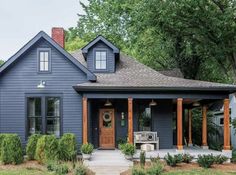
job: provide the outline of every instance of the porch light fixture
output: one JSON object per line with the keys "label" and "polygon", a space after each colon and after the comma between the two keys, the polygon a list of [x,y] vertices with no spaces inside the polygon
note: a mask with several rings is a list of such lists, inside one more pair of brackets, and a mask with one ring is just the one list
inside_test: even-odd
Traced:
{"label": "porch light fixture", "polygon": [[149,106],[156,106],[157,104],[153,99],[152,100],[149,104]]}
{"label": "porch light fixture", "polygon": [[193,106],[196,107],[200,106],[200,103],[199,102],[195,102],[194,101]]}
{"label": "porch light fixture", "polygon": [[41,89],[45,88],[46,82],[42,80],[41,80],[39,84],[38,83],[37,88]]}
{"label": "porch light fixture", "polygon": [[112,106],[112,103],[107,99],[104,105],[105,106]]}

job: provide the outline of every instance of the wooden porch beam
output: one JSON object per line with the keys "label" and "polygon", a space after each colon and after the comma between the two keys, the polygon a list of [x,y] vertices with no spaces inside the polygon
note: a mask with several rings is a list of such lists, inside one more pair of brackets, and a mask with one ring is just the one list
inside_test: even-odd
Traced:
{"label": "wooden porch beam", "polygon": [[230,125],[229,110],[229,99],[224,99],[224,150],[230,150]]}
{"label": "wooden porch beam", "polygon": [[192,146],[192,109],[189,109],[188,112],[188,146]]}
{"label": "wooden porch beam", "polygon": [[83,97],[82,102],[82,114],[83,118],[82,116],[83,120],[83,144],[89,143],[88,142],[88,105],[87,98],[85,97]]}
{"label": "wooden porch beam", "polygon": [[208,148],[207,139],[207,107],[205,104],[202,108],[202,147],[204,148]]}
{"label": "wooden porch beam", "polygon": [[178,150],[182,150],[183,148],[183,138],[182,133],[183,135],[182,123],[183,125],[182,121],[183,115],[182,117],[183,113],[183,100],[182,98],[178,98],[177,101],[177,148]]}
{"label": "wooden porch beam", "polygon": [[128,98],[128,142],[132,144],[133,144],[133,100],[132,98]]}

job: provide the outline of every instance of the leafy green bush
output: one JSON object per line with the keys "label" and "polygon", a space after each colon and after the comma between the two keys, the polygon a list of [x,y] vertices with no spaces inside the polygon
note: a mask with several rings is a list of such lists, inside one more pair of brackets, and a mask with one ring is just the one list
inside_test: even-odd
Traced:
{"label": "leafy green bush", "polygon": [[35,158],[41,163],[45,163],[49,161],[57,160],[58,158],[58,141],[54,135],[42,135],[44,136],[40,137],[37,143],[36,150]]}
{"label": "leafy green bush", "polygon": [[146,173],[145,169],[142,168],[138,166],[134,166],[132,169],[132,175],[146,175]]}
{"label": "leafy green bush", "polygon": [[2,144],[6,134],[0,134],[0,161],[1,159],[1,150]]}
{"label": "leafy green bush", "polygon": [[94,146],[90,143],[86,143],[88,144],[83,144],[80,149],[83,154],[91,154],[93,152]]}
{"label": "leafy green bush", "polygon": [[86,175],[86,172],[87,168],[81,163],[82,164],[78,164],[75,170],[75,173],[73,174],[78,175]]}
{"label": "leafy green bush", "polygon": [[68,161],[70,160],[74,160],[76,158],[77,150],[76,138],[74,134],[70,133],[67,133],[63,135],[59,141],[59,152],[60,160]]}
{"label": "leafy green bush", "polygon": [[54,171],[56,166],[56,163],[53,161],[48,161],[46,164],[47,170],[50,171]]}
{"label": "leafy green bush", "polygon": [[122,150],[121,150],[123,154],[127,155],[128,156],[133,156],[135,154],[136,150],[135,146],[133,144],[127,143],[122,147]]}
{"label": "leafy green bush", "polygon": [[214,157],[214,163],[218,164],[222,164],[229,159],[225,156],[221,155],[218,155]]}
{"label": "leafy green bush", "polygon": [[16,134],[5,134],[2,144],[1,149],[1,161],[5,164],[19,164],[23,162],[23,151],[20,139],[18,135]]}
{"label": "leafy green bush", "polygon": [[141,167],[144,167],[145,165],[146,159],[146,155],[145,151],[141,151],[140,154],[140,163]]}
{"label": "leafy green bush", "polygon": [[177,163],[181,163],[183,161],[183,157],[182,154],[179,154],[172,156],[168,153],[164,158],[165,162],[166,160],[167,165],[172,166],[173,167],[177,165]]}
{"label": "leafy green bush", "polygon": [[215,160],[214,156],[211,154],[209,155],[199,155],[198,157],[197,162],[199,165],[200,166],[205,168],[209,168],[214,164]]}
{"label": "leafy green bush", "polygon": [[236,150],[235,148],[232,152],[232,156],[231,161],[232,163],[236,163]]}
{"label": "leafy green bush", "polygon": [[164,166],[159,162],[157,163],[153,163],[150,167],[146,169],[140,166],[134,166],[132,169],[132,175],[158,175],[162,174],[162,173],[164,170]]}
{"label": "leafy green bush", "polygon": [[59,164],[55,167],[55,171],[57,175],[66,175],[69,171],[69,169],[67,165],[65,164]]}
{"label": "leafy green bush", "polygon": [[28,156],[28,160],[34,160],[35,158],[35,153],[38,140],[41,136],[40,134],[34,134],[30,136],[28,140],[28,142],[26,148],[26,155]]}
{"label": "leafy green bush", "polygon": [[146,174],[149,175],[158,175],[162,174],[163,170],[164,172],[164,168],[163,164],[162,164],[159,162],[157,163],[152,164],[152,166],[146,170]]}
{"label": "leafy green bush", "polygon": [[183,154],[182,157],[182,161],[185,163],[190,163],[193,159],[195,157],[191,156],[188,152],[187,154]]}

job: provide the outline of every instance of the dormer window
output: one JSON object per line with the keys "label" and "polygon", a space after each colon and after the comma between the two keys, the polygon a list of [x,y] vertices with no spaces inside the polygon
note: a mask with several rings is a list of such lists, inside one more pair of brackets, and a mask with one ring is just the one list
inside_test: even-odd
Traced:
{"label": "dormer window", "polygon": [[38,52],[38,71],[41,73],[45,73],[50,72],[50,67],[51,67],[50,65],[51,61],[50,60],[50,49],[39,49]]}
{"label": "dormer window", "polygon": [[95,69],[98,70],[106,70],[107,68],[107,52],[105,51],[95,51]]}

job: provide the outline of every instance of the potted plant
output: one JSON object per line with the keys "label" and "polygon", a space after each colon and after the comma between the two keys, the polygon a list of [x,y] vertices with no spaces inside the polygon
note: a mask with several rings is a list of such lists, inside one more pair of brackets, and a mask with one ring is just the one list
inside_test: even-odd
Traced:
{"label": "potted plant", "polygon": [[89,160],[91,157],[92,151],[93,153],[94,146],[90,143],[85,143],[87,144],[83,144],[80,149],[82,153],[82,156],[84,160]]}
{"label": "potted plant", "polygon": [[133,144],[127,143],[123,145],[122,148],[122,153],[126,156],[124,157],[128,160],[132,160],[134,153],[135,155],[136,150],[135,146]]}

